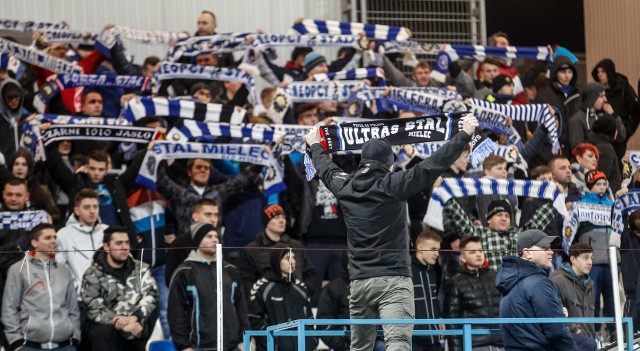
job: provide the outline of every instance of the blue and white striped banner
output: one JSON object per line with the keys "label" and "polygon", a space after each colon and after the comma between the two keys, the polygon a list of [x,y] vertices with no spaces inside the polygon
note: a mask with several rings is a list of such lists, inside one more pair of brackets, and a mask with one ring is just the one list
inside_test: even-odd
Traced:
{"label": "blue and white striped banner", "polygon": [[257,49],[294,46],[297,47],[348,47],[361,49],[363,50],[367,48],[368,42],[367,38],[361,38],[351,35],[339,35],[317,34],[294,35],[290,34],[261,34],[252,36],[253,39],[252,46]]}
{"label": "blue and white striped banner", "polygon": [[250,36],[257,34],[256,32],[238,32],[234,33],[228,33],[205,36],[200,36],[183,39],[170,48],[166,59],[170,61],[175,61],[182,57],[194,57],[201,54],[208,53],[216,54],[225,53],[229,53],[235,51],[244,50],[251,46],[246,43],[246,39]]}
{"label": "blue and white striped banner", "polygon": [[384,74],[377,68],[358,68],[354,69],[336,72],[324,73],[316,74],[312,76],[313,81],[325,82],[329,81],[340,80],[355,80],[375,78],[377,77],[384,80],[385,78]]}
{"label": "blue and white striped banner", "polygon": [[160,141],[154,143],[152,148],[146,153],[139,174],[136,179],[137,183],[150,189],[155,190],[157,177],[157,169],[160,162],[167,159],[191,159],[195,158],[212,159],[219,159],[250,163],[265,166],[267,170],[264,181],[264,197],[286,190],[282,178],[282,170],[275,159],[266,149],[264,145],[226,144],[184,143],[175,143],[167,141]]}
{"label": "blue and white striped banner", "polygon": [[394,41],[403,41],[408,40],[411,36],[410,31],[403,27],[395,27],[383,25],[371,24],[365,24],[353,22],[342,22],[327,20],[302,19],[297,21],[290,30],[288,34],[317,34],[346,35],[361,36],[360,32],[364,32],[366,38]]}
{"label": "blue and white striped banner", "polygon": [[554,182],[548,182],[524,180],[479,178],[444,178],[441,186],[433,189],[432,195],[423,221],[432,227],[439,230],[443,230],[443,210],[445,205],[450,199],[458,197],[465,197],[479,195],[510,195],[531,197],[552,200],[555,209],[567,219],[568,215],[565,204],[565,195],[559,190]]}
{"label": "blue and white striped banner", "polygon": [[243,122],[246,114],[246,110],[242,108],[231,106],[225,106],[221,104],[204,104],[189,100],[171,100],[164,98],[157,98],[135,97],[129,101],[123,110],[122,114],[125,119],[131,122],[150,116],[157,116],[178,117],[213,122],[225,122],[233,124],[239,124]]}
{"label": "blue and white striped banner", "polygon": [[81,73],[83,69],[71,62],[66,61],[39,51],[37,49],[29,47],[0,38],[0,53],[6,53],[24,62],[58,73]]}
{"label": "blue and white striped banner", "polygon": [[628,194],[618,197],[615,202],[613,208],[611,223],[612,233],[615,233],[621,236],[625,228],[624,225],[624,219],[632,212],[640,210],[640,189],[629,189]]}

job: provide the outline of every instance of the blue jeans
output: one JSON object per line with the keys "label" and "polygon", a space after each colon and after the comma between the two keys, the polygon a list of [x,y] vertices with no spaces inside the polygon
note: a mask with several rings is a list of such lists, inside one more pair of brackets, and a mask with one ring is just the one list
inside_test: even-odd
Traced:
{"label": "blue jeans", "polygon": [[170,339],[170,331],[167,314],[168,302],[168,296],[169,292],[167,286],[165,282],[165,265],[155,266],[157,267],[152,268],[152,274],[156,282],[159,294],[160,304],[159,316],[163,333],[165,339]]}
{"label": "blue jeans", "polygon": [[[614,309],[614,299],[613,295],[614,293],[611,274],[611,270],[609,264],[597,264],[593,265],[589,275],[594,280],[595,304],[595,317],[600,317],[600,295],[602,294],[604,306],[603,307],[603,317],[614,317],[615,314]],[[609,332],[615,329],[614,324],[607,324],[606,328]],[[600,324],[595,324],[596,331],[600,331]]]}

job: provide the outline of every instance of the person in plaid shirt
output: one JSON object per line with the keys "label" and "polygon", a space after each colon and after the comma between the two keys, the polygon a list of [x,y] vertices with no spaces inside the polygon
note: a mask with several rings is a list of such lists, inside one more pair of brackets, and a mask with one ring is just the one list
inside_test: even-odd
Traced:
{"label": "person in plaid shirt", "polygon": [[552,204],[545,204],[538,209],[530,220],[520,227],[511,227],[511,208],[508,202],[504,200],[498,200],[490,203],[487,214],[487,219],[488,227],[474,224],[467,214],[460,206],[457,202],[452,200],[448,201],[444,209],[445,213],[451,218],[451,223],[461,235],[470,235],[482,237],[482,246],[485,250],[490,269],[497,271],[502,263],[502,257],[509,255],[515,255],[517,237],[519,233],[529,229],[538,229],[543,230],[558,213]]}

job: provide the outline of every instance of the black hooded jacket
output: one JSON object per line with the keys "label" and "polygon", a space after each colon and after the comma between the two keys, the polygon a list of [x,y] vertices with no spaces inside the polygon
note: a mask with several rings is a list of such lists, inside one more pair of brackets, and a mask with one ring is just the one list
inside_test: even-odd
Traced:
{"label": "black hooded jacket", "polygon": [[611,105],[616,115],[620,116],[626,129],[626,136],[625,141],[629,139],[635,132],[640,122],[640,114],[637,95],[632,86],[630,85],[627,77],[616,72],[615,63],[610,59],[602,59],[592,70],[591,75],[596,82],[600,82],[597,73],[598,68],[602,68],[607,73],[608,84],[605,91],[608,103]]}
{"label": "black hooded jacket", "polygon": [[328,154],[319,143],[311,146],[312,157],[321,180],[339,201],[347,228],[349,252],[349,271],[351,280],[385,276],[401,276],[412,277],[409,252],[409,237],[407,229],[407,200],[431,186],[435,180],[455,162],[472,136],[461,131],[431,156],[410,169],[405,171],[390,173],[387,165],[380,161],[363,158],[355,174],[349,175],[332,162]]}

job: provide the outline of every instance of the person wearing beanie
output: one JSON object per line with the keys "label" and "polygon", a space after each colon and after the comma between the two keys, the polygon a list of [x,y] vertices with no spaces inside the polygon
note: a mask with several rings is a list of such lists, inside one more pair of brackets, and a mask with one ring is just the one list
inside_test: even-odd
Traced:
{"label": "person wearing beanie", "polygon": [[[462,131],[430,156],[410,169],[393,173],[393,154],[390,143],[381,139],[371,139],[363,144],[360,163],[355,173],[349,174],[334,163],[320,143],[319,127],[313,127],[306,137],[317,173],[323,183],[336,197],[342,210],[348,234],[349,256],[349,268],[351,283],[350,315],[352,319],[375,318],[395,318],[412,319],[415,313],[413,286],[407,224],[407,200],[432,186],[436,179],[456,161],[465,148],[479,123],[473,114],[461,118]],[[383,325],[387,349],[409,349],[413,325],[395,326]],[[376,326],[353,325],[350,349],[372,349],[375,342]]]}
{"label": "person wearing beanie", "polygon": [[605,58],[596,64],[591,73],[594,81],[604,84],[607,101],[615,112],[622,120],[626,130],[626,134],[623,141],[627,141],[635,132],[640,122],[640,106],[638,106],[637,94],[633,87],[629,83],[628,78],[616,71],[615,63],[611,59]]}
{"label": "person wearing beanie", "polygon": [[610,187],[614,194],[621,188],[622,178],[619,164],[619,160],[614,148],[615,141],[618,136],[622,135],[616,127],[620,118],[605,114],[595,121],[590,132],[588,133],[586,142],[593,144],[598,150],[599,156],[598,169],[602,171],[607,175]]}
{"label": "person wearing beanie", "polygon": [[[605,86],[598,82],[587,84],[583,90],[582,97],[581,108],[572,115],[569,120],[569,141],[572,149],[585,142],[588,134],[590,130],[594,129],[594,125],[600,117],[606,114],[613,115],[614,111],[608,101],[605,92]],[[620,117],[616,116],[615,121],[611,126],[606,128],[615,127],[618,131],[619,136],[616,141],[623,142],[626,135],[626,129]]]}
{"label": "person wearing beanie", "polygon": [[307,74],[308,77],[312,77],[314,74],[325,73],[329,73],[329,68],[327,64],[326,58],[322,55],[316,52],[311,52],[305,56],[304,63],[304,70]]}
{"label": "person wearing beanie", "polygon": [[[496,287],[502,295],[502,299],[500,303],[500,318],[564,318],[561,299],[557,289],[553,283],[548,277],[552,262],[553,252],[551,248],[552,243],[560,238],[547,235],[542,230],[532,229],[518,233],[516,245],[512,248],[518,250],[505,258],[496,277]],[[503,324],[501,327],[505,350],[515,349],[573,351],[577,350],[576,344],[570,332],[567,324],[525,323],[527,324]]]}
{"label": "person wearing beanie", "polygon": [[[194,223],[191,227],[190,234],[196,249],[192,250],[186,260],[176,268],[169,285],[169,294],[168,317],[170,328],[171,338],[178,350],[192,349],[197,350],[214,349],[217,345],[217,299],[220,294],[217,290],[216,255],[216,246],[219,242],[218,234],[214,226],[208,223]],[[224,336],[223,350],[231,351],[243,346],[243,333],[250,328],[248,317],[248,311],[244,290],[236,287],[241,286],[241,279],[235,267],[227,262],[223,262],[223,307],[225,314],[223,330]]]}
{"label": "person wearing beanie", "polygon": [[[580,108],[582,104],[580,91],[576,85],[577,79],[577,70],[568,57],[564,56],[560,56],[554,60],[550,70],[550,75],[551,81],[549,85],[539,91],[535,103],[548,103],[560,112],[562,126],[568,126],[570,117],[574,115]],[[562,128],[562,132],[559,139],[563,154],[570,155],[571,147],[569,140],[569,132],[570,128]],[[553,157],[550,145],[545,145],[544,150],[541,150],[540,159],[546,163]]]}
{"label": "person wearing beanie", "polygon": [[[593,257],[592,268],[590,275],[594,282],[595,298],[595,316],[600,317],[600,307],[603,306],[603,317],[610,317],[614,316],[614,291],[611,278],[610,259],[609,261],[608,250],[610,243],[610,227],[606,226],[596,225],[586,221],[580,222],[575,235],[577,242],[589,245],[593,248]],[[608,179],[606,174],[601,167],[599,170],[593,170],[586,173],[585,178],[586,183],[589,190],[581,198],[579,202],[606,206],[604,212],[609,213],[614,203],[612,193],[609,188]],[[612,333],[614,330],[614,325],[608,323],[606,327],[607,332]],[[600,325],[597,325],[595,330],[600,331]],[[603,304],[600,303],[602,298]]]}
{"label": "person wearing beanie", "polygon": [[[263,330],[270,326],[291,321],[297,319],[306,319],[313,318],[311,310],[310,297],[305,284],[296,277],[294,273],[297,268],[297,257],[293,248],[285,244],[279,243],[270,248],[268,255],[270,266],[270,274],[260,279],[252,286],[249,298],[249,319],[252,330]],[[275,350],[297,350],[297,340],[294,338],[280,337],[275,339]],[[306,351],[314,350],[318,343],[317,337],[306,337]],[[267,351],[266,338],[256,338],[257,351]]]}
{"label": "person wearing beanie", "polygon": [[514,84],[512,78],[504,74],[500,74],[493,79],[492,86],[492,91],[494,94],[509,95],[513,95],[514,88]]}
{"label": "person wearing beanie", "polygon": [[297,259],[297,268],[294,274],[298,280],[303,281],[308,288],[309,295],[313,294],[321,287],[315,285],[315,270],[312,262],[302,243],[298,240],[292,239],[289,235],[285,233],[287,226],[287,217],[281,205],[273,204],[264,208],[261,214],[262,221],[265,226],[264,230],[259,233],[253,241],[246,245],[244,250],[240,252],[238,263],[238,269],[243,281],[243,286],[248,297],[251,287],[260,279],[273,274],[270,263],[270,256],[271,248],[280,243],[292,247]]}

